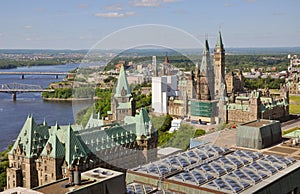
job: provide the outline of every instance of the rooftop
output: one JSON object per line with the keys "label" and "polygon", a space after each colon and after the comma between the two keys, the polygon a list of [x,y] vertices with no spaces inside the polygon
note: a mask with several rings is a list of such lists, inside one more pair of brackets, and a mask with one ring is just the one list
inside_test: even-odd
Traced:
{"label": "rooftop", "polygon": [[172,192],[168,190],[162,190],[155,187],[153,187],[149,185],[137,183],[132,183],[127,185],[127,194],[150,194],[148,193],[155,194],[180,194],[176,192]]}
{"label": "rooftop", "polygon": [[196,187],[200,190],[207,190],[228,193],[246,193],[258,191],[259,189],[284,176],[288,173],[296,169],[300,169],[300,162],[292,158],[284,157],[273,155],[265,155],[259,152],[254,152],[246,150],[231,150],[227,148],[210,145],[204,145],[189,150],[179,154],[170,156],[164,159],[129,170],[128,173],[144,176],[151,177],[154,179],[165,179],[164,184],[173,183],[171,184],[181,185],[183,184],[189,187]]}
{"label": "rooftop", "polygon": [[275,121],[261,119],[259,120],[253,121],[243,124],[242,125],[242,126],[257,127],[262,127],[262,126],[270,124],[274,122]]}
{"label": "rooftop", "polygon": [[227,129],[216,131],[212,133],[209,133],[205,135],[197,137],[193,139],[194,142],[198,142],[194,145],[206,144],[209,144],[218,146],[223,147],[228,147],[228,148],[237,146],[236,145],[236,128],[232,128],[234,129]]}
{"label": "rooftop", "polygon": [[0,193],[3,194],[43,194],[41,193],[27,188],[17,187],[15,188],[9,189],[2,192]]}
{"label": "rooftop", "polygon": [[165,147],[167,148],[162,148],[158,149],[157,154],[159,157],[164,157],[174,154],[181,152],[183,152],[183,150],[178,148],[172,147]]}
{"label": "rooftop", "polygon": [[120,172],[119,172],[102,168],[97,168],[81,173],[81,185],[65,186],[69,184],[69,179],[63,179],[44,185],[34,188],[34,190],[35,190],[42,193],[48,193],[46,194],[52,193],[59,194],[63,194],[74,191],[83,189],[92,185],[107,181],[107,180],[112,179],[119,176],[123,176],[125,174]]}

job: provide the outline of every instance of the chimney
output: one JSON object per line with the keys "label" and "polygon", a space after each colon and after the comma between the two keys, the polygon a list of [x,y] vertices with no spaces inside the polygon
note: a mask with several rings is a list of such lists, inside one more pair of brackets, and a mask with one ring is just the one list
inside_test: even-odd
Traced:
{"label": "chimney", "polygon": [[81,183],[81,172],[80,172],[78,167],[76,164],[74,174],[74,184],[76,185],[80,185]]}

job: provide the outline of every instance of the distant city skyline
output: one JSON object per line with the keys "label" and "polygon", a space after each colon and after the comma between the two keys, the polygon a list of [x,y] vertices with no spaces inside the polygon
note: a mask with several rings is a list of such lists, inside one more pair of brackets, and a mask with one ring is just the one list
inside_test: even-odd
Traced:
{"label": "distant city skyline", "polygon": [[[274,0],[213,0],[209,1],[189,0],[136,0],[124,1],[106,0],[102,1],[80,0],[69,1],[65,0],[25,1],[11,0],[2,2],[0,8],[0,49],[88,49],[92,47],[100,40],[114,32],[127,27],[148,24],[166,25],[183,30],[194,36],[202,43],[207,36],[211,46],[215,44],[218,31],[222,31],[225,47],[293,47],[300,46],[300,28],[296,22],[300,15],[298,9],[300,2],[296,0],[288,0],[284,1]],[[108,45],[106,49],[117,49],[121,46],[116,41]],[[185,40],[177,39],[178,47],[186,48]],[[145,30],[143,36],[148,37],[150,32]]]}

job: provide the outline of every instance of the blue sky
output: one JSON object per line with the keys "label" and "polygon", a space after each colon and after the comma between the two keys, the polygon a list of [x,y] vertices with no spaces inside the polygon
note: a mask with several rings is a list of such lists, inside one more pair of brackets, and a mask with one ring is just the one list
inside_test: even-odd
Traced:
{"label": "blue sky", "polygon": [[[298,22],[300,14],[298,10],[300,6],[300,0],[135,0],[125,1],[103,0],[100,1],[90,0],[2,0],[0,6],[0,48],[14,48],[18,49],[27,48],[74,49],[86,49],[90,48],[97,42],[114,31],[131,26],[145,24],[156,24],[169,25],[186,31],[203,42],[206,33],[212,47],[214,45],[218,31],[221,29],[224,43],[226,47],[259,47],[300,46],[300,26]],[[115,42],[110,45],[113,48],[118,48],[118,44]],[[178,38],[178,42],[185,41]],[[144,32],[146,37],[149,32]]]}

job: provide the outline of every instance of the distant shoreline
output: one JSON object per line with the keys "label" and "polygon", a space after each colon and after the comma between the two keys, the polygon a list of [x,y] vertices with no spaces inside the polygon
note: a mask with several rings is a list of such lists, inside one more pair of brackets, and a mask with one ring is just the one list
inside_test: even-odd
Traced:
{"label": "distant shoreline", "polygon": [[92,100],[96,100],[99,98],[95,97],[93,99],[89,98],[43,98],[44,101],[85,101]]}

